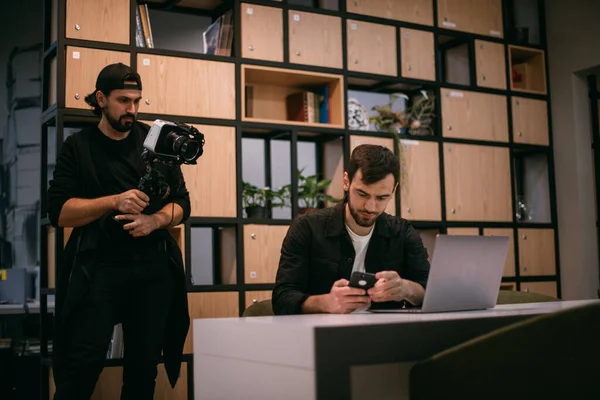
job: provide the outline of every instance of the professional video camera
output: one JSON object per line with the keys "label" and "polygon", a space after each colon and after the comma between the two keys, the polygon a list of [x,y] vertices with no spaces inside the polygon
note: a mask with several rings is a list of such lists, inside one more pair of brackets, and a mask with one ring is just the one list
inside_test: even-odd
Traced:
{"label": "professional video camera", "polygon": [[[166,178],[171,170],[183,164],[196,164],[196,160],[203,154],[203,147],[205,142],[204,135],[192,126],[181,123],[156,119],[151,127],[143,144],[144,149],[141,155],[146,170],[145,175],[140,178],[138,189],[150,197],[149,205],[144,209],[143,214],[152,214],[162,209],[162,201],[166,199],[172,190],[177,190],[177,188],[170,188]],[[116,212],[112,214],[110,219],[118,224],[118,226],[104,225],[105,232],[112,236],[122,233],[122,227],[130,221],[116,220],[115,216],[120,213]]]}
{"label": "professional video camera", "polygon": [[203,147],[205,142],[204,135],[192,126],[180,123],[156,119],[148,133],[143,145],[144,149],[141,156],[146,168],[146,173],[140,180],[138,189],[150,196],[150,213],[157,211],[160,207],[160,201],[169,195],[169,187],[165,179],[169,169],[185,164],[196,164],[196,160],[203,154]]}

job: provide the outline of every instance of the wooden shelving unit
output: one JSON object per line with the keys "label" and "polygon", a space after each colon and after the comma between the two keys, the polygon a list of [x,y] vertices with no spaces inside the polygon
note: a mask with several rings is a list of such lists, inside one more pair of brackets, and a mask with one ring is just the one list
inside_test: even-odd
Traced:
{"label": "wooden shelving unit", "polygon": [[[352,149],[362,143],[375,143],[394,148],[392,136],[386,132],[349,129],[347,104],[352,95],[383,96],[399,92],[415,95],[424,89],[436,96],[432,136],[406,135],[400,140],[407,173],[396,199],[389,206],[387,212],[409,219],[419,231],[432,257],[437,233],[510,236],[512,245],[504,267],[503,290],[526,290],[561,296],[552,145],[544,21],[539,21],[542,45],[515,43],[507,36],[512,0],[327,0],[299,6],[284,0],[147,0],[151,20],[161,14],[194,16],[194,27],[209,25],[231,10],[233,43],[230,56],[136,46],[136,0],[45,0],[45,28],[43,73],[42,165],[52,166],[47,147],[59,148],[69,130],[97,122],[83,100],[93,89],[97,74],[106,64],[122,61],[140,72],[144,87],[139,119],[150,122],[159,117],[192,124],[206,135],[205,152],[196,165],[182,167],[192,202],[192,215],[186,224],[171,230],[184,253],[191,318],[236,317],[255,301],[270,299],[281,243],[292,219],[247,219],[242,201],[243,159],[258,157],[244,152],[245,139],[261,139],[264,146],[265,184],[272,184],[272,141],[289,141],[289,164],[274,167],[291,171],[291,218],[298,216],[297,170],[300,166],[298,147],[303,141],[314,144],[316,173],[333,181],[327,193],[340,198],[342,175]],[[520,196],[533,190],[519,160],[529,154],[547,157],[545,188],[550,219],[540,223],[517,219]],[[70,231],[51,227],[46,218],[41,225],[42,313],[47,313],[46,296],[53,294],[54,274]],[[312,91],[323,93],[320,104],[327,104],[327,120],[302,120],[288,110],[288,95]],[[157,393],[163,398],[193,398],[193,379],[184,380],[171,392],[160,372]],[[199,247],[197,231],[210,232],[210,266],[194,264]],[[101,398],[106,385],[118,385],[119,374],[107,372],[102,378],[96,395]],[[42,214],[46,212],[45,195],[48,170],[42,170]],[[47,329],[42,334],[44,366],[52,363],[46,351]],[[189,340],[186,344],[186,362],[194,361]],[[56,142],[48,142],[48,129],[56,129]],[[178,33],[179,25],[170,23],[168,32]],[[119,368],[119,360],[111,360],[111,368]],[[201,35],[188,40],[203,42]]]}

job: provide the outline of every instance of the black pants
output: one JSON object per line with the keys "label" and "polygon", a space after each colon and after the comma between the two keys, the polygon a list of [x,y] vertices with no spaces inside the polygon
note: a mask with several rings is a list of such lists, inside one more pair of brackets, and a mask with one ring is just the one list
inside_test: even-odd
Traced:
{"label": "black pants", "polygon": [[56,387],[55,400],[78,400],[91,398],[98,378],[103,369],[114,326],[122,322],[124,345],[124,363],[121,399],[153,399],[158,364],[161,354],[163,337],[166,326],[167,315],[172,296],[173,280],[168,268],[168,260],[166,252],[151,252],[135,257],[120,258],[107,256],[96,258],[83,269],[74,270],[71,283],[77,280],[76,274],[84,274],[90,284],[66,319],[66,358],[56,365],[55,380]]}

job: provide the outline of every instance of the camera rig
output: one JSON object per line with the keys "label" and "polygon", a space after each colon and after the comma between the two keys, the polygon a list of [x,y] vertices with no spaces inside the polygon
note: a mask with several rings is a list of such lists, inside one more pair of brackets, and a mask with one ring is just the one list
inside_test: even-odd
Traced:
{"label": "camera rig", "polygon": [[151,213],[158,211],[161,201],[167,198],[172,190],[167,182],[166,177],[171,170],[183,164],[195,165],[196,161],[203,153],[203,147],[205,142],[204,135],[192,126],[177,122],[171,122],[156,120],[150,130],[144,144],[144,149],[141,155],[146,170],[145,175],[140,178],[138,189],[150,196],[150,205],[144,212]]}

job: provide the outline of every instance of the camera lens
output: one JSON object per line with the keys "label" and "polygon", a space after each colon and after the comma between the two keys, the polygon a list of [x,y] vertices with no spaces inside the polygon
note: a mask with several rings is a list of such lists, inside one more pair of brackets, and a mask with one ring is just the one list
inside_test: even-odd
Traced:
{"label": "camera lens", "polygon": [[173,152],[177,155],[182,158],[186,161],[193,161],[198,158],[199,148],[199,143],[195,141],[191,141],[188,137],[179,135],[181,136],[177,136],[173,142]]}
{"label": "camera lens", "polygon": [[199,151],[199,144],[198,142],[186,140],[186,141],[182,143],[181,148],[179,154],[184,160],[189,161],[193,161],[197,158]]}

